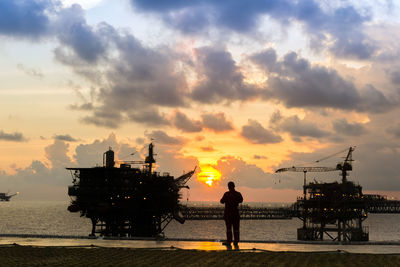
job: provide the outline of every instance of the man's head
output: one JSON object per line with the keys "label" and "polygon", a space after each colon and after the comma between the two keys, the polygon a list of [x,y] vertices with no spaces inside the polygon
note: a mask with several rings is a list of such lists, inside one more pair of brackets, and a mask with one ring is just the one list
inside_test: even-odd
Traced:
{"label": "man's head", "polygon": [[235,189],[235,185],[234,182],[230,181],[229,183],[228,181],[228,189],[231,191]]}

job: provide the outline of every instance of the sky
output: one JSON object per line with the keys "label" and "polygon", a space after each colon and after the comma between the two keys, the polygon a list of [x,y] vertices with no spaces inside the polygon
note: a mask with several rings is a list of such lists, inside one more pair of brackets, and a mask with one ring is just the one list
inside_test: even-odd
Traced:
{"label": "sky", "polygon": [[[197,167],[198,173],[189,182],[190,189],[183,192],[183,201],[219,201],[229,181],[234,181],[247,202],[294,202],[302,192],[303,174],[294,172],[274,173],[277,168],[296,166],[316,166],[333,167],[346,156],[346,148],[355,147],[353,169],[348,179],[361,185],[365,192],[400,198],[400,106],[400,4],[389,0],[353,1],[279,0],[275,1],[203,0],[60,0],[0,0],[0,192],[19,192],[18,200],[68,200],[67,189],[72,183],[71,174],[64,168],[101,166],[103,153],[111,147],[119,160],[139,160],[145,158],[147,145],[152,141],[155,146],[157,172],[169,172],[176,177]],[[325,173],[308,173],[308,179],[329,182],[340,180],[338,172]],[[326,160],[314,162],[335,154]]]}

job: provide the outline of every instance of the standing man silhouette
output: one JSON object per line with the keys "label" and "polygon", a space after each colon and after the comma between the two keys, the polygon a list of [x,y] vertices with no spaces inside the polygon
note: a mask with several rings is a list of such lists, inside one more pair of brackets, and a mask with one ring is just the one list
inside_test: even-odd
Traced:
{"label": "standing man silhouette", "polygon": [[229,191],[225,192],[219,203],[225,204],[224,217],[226,228],[227,241],[226,244],[228,248],[231,247],[232,239],[232,226],[233,228],[234,244],[235,248],[238,248],[239,236],[240,217],[238,207],[239,203],[243,203],[243,198],[240,192],[236,191],[234,182],[230,181],[228,184]]}

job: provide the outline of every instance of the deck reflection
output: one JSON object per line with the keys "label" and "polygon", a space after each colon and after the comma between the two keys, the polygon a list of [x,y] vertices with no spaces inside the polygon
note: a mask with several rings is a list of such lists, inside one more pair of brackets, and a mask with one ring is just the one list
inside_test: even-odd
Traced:
{"label": "deck reflection", "polygon": [[[216,250],[226,250],[227,248],[223,245],[221,240],[154,240],[120,240],[92,239],[46,238],[30,238],[22,237],[0,236],[0,246],[14,245],[33,246],[51,246],[74,247],[85,247],[89,248],[104,247],[120,247],[138,249],[144,249],[148,248],[155,249],[178,249],[201,250],[207,251]],[[277,252],[281,251],[312,252],[327,252],[338,253],[342,252],[351,253],[392,254],[400,254],[400,242],[369,242],[357,244],[332,244],[332,242],[305,243],[278,241],[244,241],[240,243],[240,251],[252,251],[256,252],[265,251]]]}

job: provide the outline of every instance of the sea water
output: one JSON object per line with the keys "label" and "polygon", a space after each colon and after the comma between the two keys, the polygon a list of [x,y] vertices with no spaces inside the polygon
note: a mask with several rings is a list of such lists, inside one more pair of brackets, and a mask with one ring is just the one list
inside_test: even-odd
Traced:
{"label": "sea water", "polygon": [[[15,201],[8,202],[0,202],[0,234],[25,235],[47,235],[70,236],[87,236],[91,230],[91,223],[89,219],[85,217],[80,217],[80,213],[71,213],[66,210],[70,202]],[[301,227],[302,223],[299,219],[294,218],[287,220],[241,220],[241,240],[277,241],[296,241],[297,237],[297,228]],[[188,220],[183,224],[173,221],[164,229],[166,238],[203,239],[221,240],[225,238],[225,226],[223,220],[215,220],[193,221]],[[369,227],[369,233],[370,241],[391,241],[400,242],[400,214],[369,214],[363,225]],[[273,204],[264,203],[257,205],[272,206]]]}

